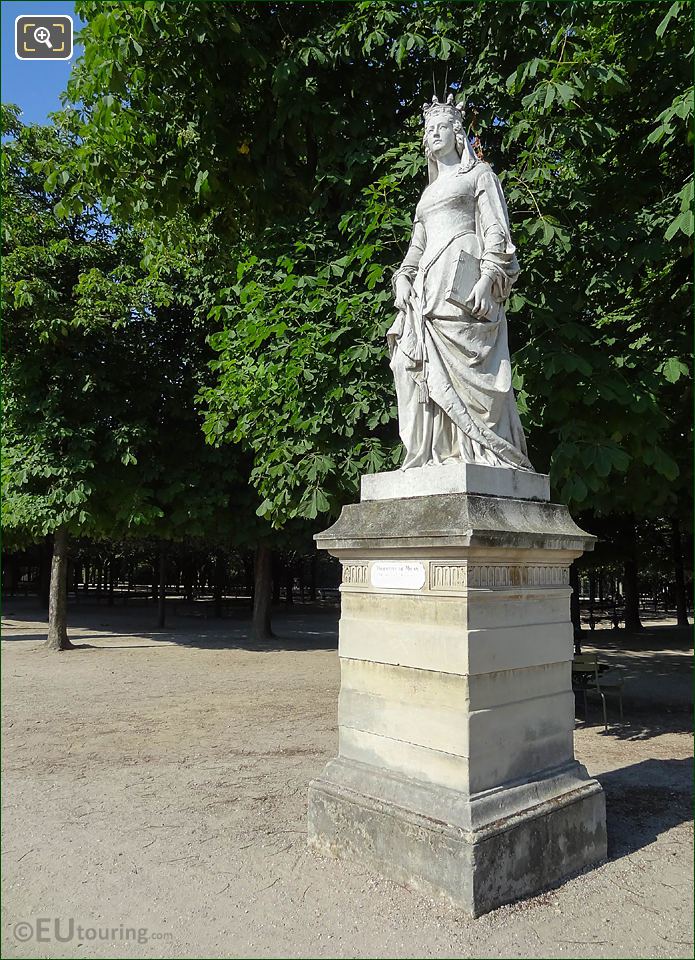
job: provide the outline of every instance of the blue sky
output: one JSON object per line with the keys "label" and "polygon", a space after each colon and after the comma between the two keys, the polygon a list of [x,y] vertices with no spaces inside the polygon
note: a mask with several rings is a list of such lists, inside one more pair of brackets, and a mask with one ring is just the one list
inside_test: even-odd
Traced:
{"label": "blue sky", "polygon": [[47,122],[48,113],[60,108],[59,94],[65,89],[72,63],[81,52],[81,48],[77,46],[71,61],[21,61],[16,58],[14,48],[14,25],[16,16],[28,14],[50,15],[55,14],[71,14],[76,33],[80,25],[75,15],[74,3],[63,0],[46,0],[42,2],[21,2],[17,0],[2,0],[1,6],[2,26],[2,68],[1,75],[2,101],[18,104],[23,111],[21,119],[26,123],[34,122],[41,123]]}

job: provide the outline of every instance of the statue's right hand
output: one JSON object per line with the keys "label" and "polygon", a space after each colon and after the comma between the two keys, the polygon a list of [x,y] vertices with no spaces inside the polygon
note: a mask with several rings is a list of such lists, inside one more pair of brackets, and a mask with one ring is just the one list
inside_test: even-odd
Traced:
{"label": "statue's right hand", "polygon": [[405,312],[412,295],[412,284],[410,280],[405,274],[401,274],[396,280],[394,305],[398,311]]}

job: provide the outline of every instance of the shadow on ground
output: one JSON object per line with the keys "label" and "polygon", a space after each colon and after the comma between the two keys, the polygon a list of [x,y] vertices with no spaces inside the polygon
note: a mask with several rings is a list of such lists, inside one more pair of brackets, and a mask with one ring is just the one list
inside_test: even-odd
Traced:
{"label": "shadow on ground", "polygon": [[598,629],[592,632],[584,630],[580,639],[582,649],[587,648],[619,652],[627,647],[632,651],[662,649],[670,649],[693,650],[693,627],[678,626],[671,621],[670,623],[651,623],[640,631],[627,631],[623,629]]}
{"label": "shadow on ground", "polygon": [[[276,638],[261,642],[253,639],[248,602],[226,603],[223,617],[214,617],[212,603],[194,605],[183,601],[168,601],[167,626],[161,629],[150,625],[156,622],[157,613],[154,605],[136,601],[128,605],[110,607],[94,603],[70,603],[68,613],[68,632],[74,644],[86,644],[89,650],[134,649],[166,643],[190,647],[243,649],[264,652],[286,650],[337,649],[339,608],[332,603],[281,605],[273,610],[273,619]],[[36,630],[39,623],[47,623],[47,611],[34,602],[21,599],[10,599],[3,602],[3,641],[42,643],[46,638],[47,628]],[[132,636],[134,642],[114,643],[112,639],[122,640]]]}
{"label": "shadow on ground", "polygon": [[608,847],[608,860],[616,860],[631,854],[655,841],[659,835],[692,818],[693,759],[648,759],[621,769],[609,771],[597,777],[606,792]]}
{"label": "shadow on ground", "polygon": [[[589,637],[582,637],[582,647],[585,652],[597,652],[600,662],[607,664],[614,675],[616,668],[623,677],[623,718],[620,722],[617,693],[608,689],[606,693],[609,730],[603,735],[626,741],[645,740],[671,732],[690,732],[692,728],[692,633],[690,629],[671,624],[653,624],[642,631],[627,634],[624,630],[597,630]],[[577,697],[577,719],[591,726],[602,725],[602,711],[598,694],[588,690],[588,711],[585,717],[581,695]]]}
{"label": "shadow on ground", "polygon": [[[630,741],[647,740],[668,733],[691,733],[693,726],[693,715],[692,708],[688,703],[669,702],[667,696],[657,702],[642,698],[634,698],[627,693],[623,698],[624,720],[619,720],[618,707],[615,698],[608,695],[608,731],[599,730],[600,735],[617,740]],[[590,709],[586,718],[581,696],[576,698],[575,716],[579,726],[602,728],[603,722],[601,706],[598,698],[591,694],[589,698]],[[654,686],[658,691],[658,681],[655,677]]]}

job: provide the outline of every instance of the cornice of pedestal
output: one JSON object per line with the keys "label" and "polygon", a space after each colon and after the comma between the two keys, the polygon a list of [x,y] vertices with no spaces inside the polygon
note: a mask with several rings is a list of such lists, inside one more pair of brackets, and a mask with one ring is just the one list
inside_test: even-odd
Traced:
{"label": "cornice of pedestal", "polygon": [[331,527],[315,536],[317,546],[344,560],[359,556],[413,555],[425,551],[430,558],[472,555],[472,550],[482,557],[489,551],[504,555],[508,550],[521,558],[528,550],[563,554],[562,560],[570,561],[584,552],[592,549],[597,538],[583,530],[574,522],[565,504],[464,493],[447,493],[398,499],[370,500],[344,507],[340,517]]}

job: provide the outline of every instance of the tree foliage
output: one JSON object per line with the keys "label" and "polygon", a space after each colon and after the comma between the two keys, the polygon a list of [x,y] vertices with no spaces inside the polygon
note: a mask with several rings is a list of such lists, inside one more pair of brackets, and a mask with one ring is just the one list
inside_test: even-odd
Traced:
{"label": "tree foliage", "polygon": [[[25,127],[18,122],[16,112],[6,107],[4,131],[9,137],[4,149],[3,315],[5,319],[3,457],[3,526],[7,542],[33,540],[63,528],[70,534],[95,538],[141,536],[162,540],[198,537],[233,539],[249,526],[240,519],[255,508],[246,480],[247,469],[237,448],[214,449],[205,443],[194,401],[212,355],[206,343],[205,276],[195,249],[148,253],[144,237],[109,221],[98,207],[74,206],[63,194],[61,169],[72,162],[75,139],[63,126]],[[47,169],[56,182],[48,193],[43,184]],[[142,265],[157,258],[156,272]]]}
{"label": "tree foliage", "polygon": [[[6,346],[3,355],[4,412],[3,427],[3,525],[7,535],[36,538],[63,526],[94,530],[106,519],[101,512],[107,508],[113,520],[129,511],[132,491],[127,483],[126,467],[132,435],[126,425],[110,426],[108,412],[95,419],[94,406],[119,393],[105,369],[109,346],[100,322],[81,310],[80,279],[116,266],[108,226],[97,210],[82,210],[58,220],[53,211],[61,196],[43,192],[43,176],[34,166],[46,161],[57,165],[70,145],[70,138],[59,128],[22,127],[14,110],[3,107],[3,133],[12,137],[3,149],[4,213],[3,222],[3,310]],[[103,483],[113,488],[114,498],[107,507],[100,494]]]}
{"label": "tree foliage", "polygon": [[509,310],[516,390],[537,469],[550,469],[555,495],[580,508],[645,514],[672,509],[688,474],[684,415],[690,378],[689,345],[693,109],[689,13],[687,3],[457,3],[432,2],[394,3],[77,3],[88,24],[81,35],[86,50],[68,89],[80,139],[74,164],[63,170],[66,206],[95,190],[115,216],[161,225],[184,214],[184,223],[205,223],[223,245],[230,274],[221,282],[212,315],[216,323],[214,380],[201,391],[209,440],[243,444],[253,458],[252,480],[263,499],[259,511],[276,525],[336,508],[354,489],[359,473],[394,464],[398,455],[394,405],[382,335],[390,322],[389,274],[404,252],[415,202],[425,183],[417,115],[434,73],[440,94],[445,75],[466,97],[471,133],[503,180],[523,273]]}

